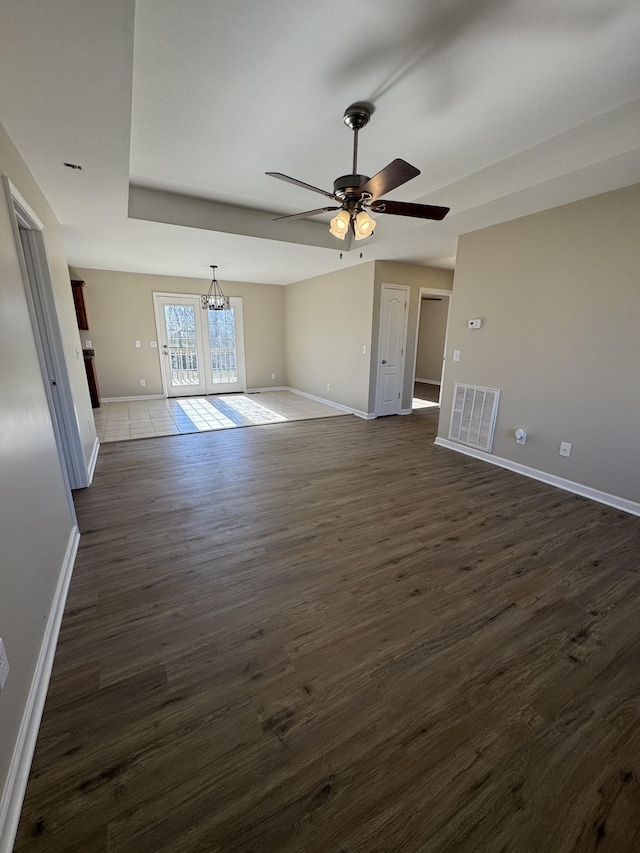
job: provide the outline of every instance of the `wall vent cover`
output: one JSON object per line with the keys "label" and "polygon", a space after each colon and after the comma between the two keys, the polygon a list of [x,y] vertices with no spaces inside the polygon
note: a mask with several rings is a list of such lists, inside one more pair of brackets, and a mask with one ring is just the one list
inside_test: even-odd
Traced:
{"label": "wall vent cover", "polygon": [[500,390],[460,384],[455,383],[449,433],[449,439],[483,451],[490,452],[492,445]]}

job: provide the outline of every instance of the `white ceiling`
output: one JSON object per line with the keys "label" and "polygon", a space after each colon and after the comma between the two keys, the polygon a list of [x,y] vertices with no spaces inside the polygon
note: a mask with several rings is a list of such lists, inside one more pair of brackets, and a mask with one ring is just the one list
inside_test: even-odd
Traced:
{"label": "white ceiling", "polygon": [[[636,0],[383,0],[136,0],[0,0],[0,118],[45,192],[63,226],[70,265],[208,278],[209,264],[218,263],[220,279],[287,284],[364,260],[387,259],[453,267],[458,234],[640,181],[640,6]],[[330,191],[335,177],[351,171],[352,134],[341,121],[346,106],[359,99],[373,102],[375,114],[360,135],[359,171],[371,175],[398,156],[420,168],[421,175],[388,197],[451,206],[451,214],[441,223],[379,215],[376,234],[339,258],[346,246],[328,234],[328,216],[273,224],[272,217],[324,206],[323,197],[264,175],[276,170]],[[82,164],[82,172],[64,168],[63,161]]]}

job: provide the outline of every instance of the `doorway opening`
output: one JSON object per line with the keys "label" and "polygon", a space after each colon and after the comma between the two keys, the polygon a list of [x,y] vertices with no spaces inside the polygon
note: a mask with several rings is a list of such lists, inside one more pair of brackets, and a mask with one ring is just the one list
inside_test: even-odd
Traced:
{"label": "doorway opening", "polygon": [[413,380],[413,396],[412,407],[413,411],[439,406],[441,397],[442,384],[446,355],[446,345],[451,291],[421,288],[416,333],[416,345]]}
{"label": "doorway opening", "polygon": [[64,355],[63,340],[58,318],[45,245],[43,225],[10,181],[5,176],[4,181],[25,286],[25,290],[53,429],[70,508],[74,518],[75,511],[71,494],[72,489],[85,488],[89,485],[89,476],[85,464],[81,438],[76,417],[71,383]]}

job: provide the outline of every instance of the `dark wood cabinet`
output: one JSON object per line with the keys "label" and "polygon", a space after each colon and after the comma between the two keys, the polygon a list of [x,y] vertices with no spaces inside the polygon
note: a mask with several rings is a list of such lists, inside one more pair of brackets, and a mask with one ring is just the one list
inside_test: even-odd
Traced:
{"label": "dark wood cabinet", "polygon": [[[100,408],[100,398],[94,361],[94,349],[83,349],[84,364],[86,372],[92,408]],[[74,303],[79,330],[84,331],[89,331],[89,326],[83,289],[86,282],[79,280],[71,280],[71,284]]]}
{"label": "dark wood cabinet", "polygon": [[84,281],[76,280],[71,280],[72,291],[74,303],[78,324],[78,328],[81,330],[89,330],[89,326],[83,290],[85,283]]}
{"label": "dark wood cabinet", "polygon": [[94,361],[94,350],[83,350],[84,361],[91,401],[93,408],[100,408],[100,398]]}

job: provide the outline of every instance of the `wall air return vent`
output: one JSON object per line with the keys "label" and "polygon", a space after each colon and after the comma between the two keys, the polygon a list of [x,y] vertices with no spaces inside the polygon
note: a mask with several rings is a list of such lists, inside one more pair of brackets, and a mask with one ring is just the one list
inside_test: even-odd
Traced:
{"label": "wall air return vent", "polygon": [[449,439],[468,446],[487,452],[491,451],[500,390],[466,385],[455,383],[449,433]]}

